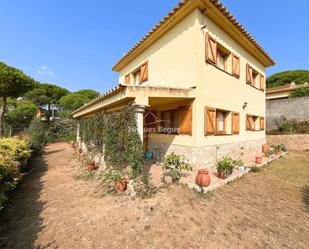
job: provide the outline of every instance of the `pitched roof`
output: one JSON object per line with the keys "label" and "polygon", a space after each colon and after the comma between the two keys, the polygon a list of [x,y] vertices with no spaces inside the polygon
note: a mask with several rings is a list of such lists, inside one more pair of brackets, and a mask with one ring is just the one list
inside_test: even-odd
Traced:
{"label": "pitched roof", "polygon": [[[155,34],[161,28],[163,24],[167,23],[170,20],[182,9],[189,3],[193,1],[201,1],[199,0],[181,0],[161,21],[157,24],[143,37],[129,50],[121,57],[113,67],[113,70],[118,71],[118,66],[135,51],[143,44]],[[266,57],[269,62],[269,65],[274,65],[275,61],[271,57],[253,37],[239,22],[227,9],[220,1],[216,0],[200,0],[203,1],[208,1],[224,15],[242,34],[255,46],[260,53]]]}

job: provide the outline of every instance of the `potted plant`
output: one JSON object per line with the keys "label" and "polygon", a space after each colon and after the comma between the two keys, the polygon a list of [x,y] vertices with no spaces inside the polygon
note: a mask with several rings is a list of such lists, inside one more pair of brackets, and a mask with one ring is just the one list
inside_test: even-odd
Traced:
{"label": "potted plant", "polygon": [[244,164],[242,160],[238,159],[234,159],[230,157],[226,156],[216,162],[217,171],[218,175],[219,178],[224,179],[231,175],[235,166],[241,166]]}
{"label": "potted plant", "polygon": [[97,166],[95,161],[90,157],[92,156],[87,155],[85,158],[85,168],[89,171],[93,171],[98,169],[98,166]]}
{"label": "potted plant", "polygon": [[191,165],[187,162],[186,158],[182,155],[178,155],[173,152],[172,152],[165,157],[164,160],[163,170],[165,171],[165,175],[169,175],[172,179],[172,182],[177,182],[181,178],[183,171],[188,171],[192,170],[192,169]]}
{"label": "potted plant", "polygon": [[278,155],[280,155],[281,154],[282,146],[281,144],[278,144],[273,146],[275,154]]}
{"label": "potted plant", "polygon": [[258,164],[262,164],[262,156],[258,155],[257,155],[255,159],[255,162]]}
{"label": "potted plant", "polygon": [[103,181],[105,182],[114,189],[118,191],[125,191],[127,187],[128,182],[128,178],[124,176],[122,172],[117,170],[109,170],[103,177]]}

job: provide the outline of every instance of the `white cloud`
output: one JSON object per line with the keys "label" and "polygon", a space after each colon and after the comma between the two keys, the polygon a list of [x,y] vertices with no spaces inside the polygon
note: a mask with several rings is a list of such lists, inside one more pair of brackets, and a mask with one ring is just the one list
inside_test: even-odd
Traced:
{"label": "white cloud", "polygon": [[47,66],[49,65],[44,64],[40,66],[39,67],[36,73],[38,74],[53,75],[54,75],[54,73],[50,67]]}

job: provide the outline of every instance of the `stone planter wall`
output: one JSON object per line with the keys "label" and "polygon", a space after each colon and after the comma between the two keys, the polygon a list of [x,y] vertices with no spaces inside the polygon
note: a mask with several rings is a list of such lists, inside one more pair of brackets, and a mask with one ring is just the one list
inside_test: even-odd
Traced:
{"label": "stone planter wall", "polygon": [[271,145],[278,144],[284,144],[287,148],[289,150],[309,150],[309,134],[294,134],[290,135],[268,135],[266,136],[267,142],[267,144]]}

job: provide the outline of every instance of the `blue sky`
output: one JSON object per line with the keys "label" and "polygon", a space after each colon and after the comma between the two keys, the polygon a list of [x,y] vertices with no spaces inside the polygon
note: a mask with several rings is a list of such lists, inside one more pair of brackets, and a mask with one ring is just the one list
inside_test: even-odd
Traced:
{"label": "blue sky", "polygon": [[[1,7],[0,24],[0,60],[19,68],[40,82],[46,82],[56,84],[74,91],[80,89],[95,89],[102,93],[117,84],[117,75],[111,68],[121,55],[125,52],[177,4],[178,0],[137,0],[133,1],[125,0],[114,1],[88,0],[0,0]],[[234,15],[272,56],[276,60],[277,65],[267,70],[268,75],[284,70],[303,69],[309,69],[309,51],[307,46],[309,38],[309,21],[308,17],[309,1],[305,0],[265,0],[255,1],[233,0],[223,0],[223,2]]]}

